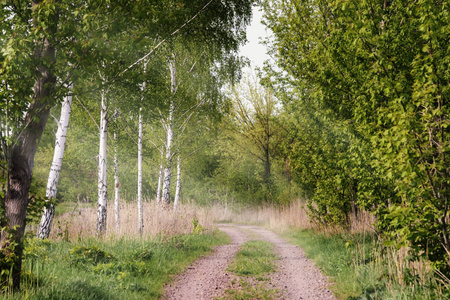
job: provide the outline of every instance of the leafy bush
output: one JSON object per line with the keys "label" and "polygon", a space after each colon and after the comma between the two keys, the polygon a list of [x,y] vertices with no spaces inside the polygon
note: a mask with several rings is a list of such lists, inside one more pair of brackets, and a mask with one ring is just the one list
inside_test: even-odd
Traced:
{"label": "leafy bush", "polygon": [[71,265],[89,264],[96,265],[99,263],[106,263],[114,259],[113,255],[106,252],[100,249],[96,246],[84,247],[86,246],[76,246],[71,250],[69,254],[70,258],[69,261]]}

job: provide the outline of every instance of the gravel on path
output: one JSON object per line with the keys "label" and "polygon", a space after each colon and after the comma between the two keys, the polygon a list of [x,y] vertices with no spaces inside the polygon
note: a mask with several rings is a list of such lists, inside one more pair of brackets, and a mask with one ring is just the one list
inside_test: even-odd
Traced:
{"label": "gravel on path", "polygon": [[271,283],[283,291],[283,296],[281,299],[291,300],[304,299],[315,299],[320,300],[337,299],[328,288],[328,280],[310,260],[306,258],[305,254],[300,247],[290,244],[273,232],[256,226],[240,226],[260,235],[261,239],[269,242],[275,245],[275,251],[279,258],[277,265],[277,272],[270,275]]}
{"label": "gravel on path", "polygon": [[202,258],[198,260],[166,287],[165,299],[172,300],[200,300],[213,299],[224,294],[225,290],[229,285],[231,281],[231,274],[226,270],[231,261],[244,243],[248,240],[247,235],[239,229],[234,227],[221,227],[219,228],[231,237],[231,244],[216,247],[214,252],[210,255]]}
{"label": "gravel on path", "polygon": [[277,262],[277,271],[269,275],[270,279],[269,285],[283,292],[280,300],[295,300],[299,299],[306,300],[319,300],[337,299],[328,288],[329,284],[326,277],[322,274],[312,262],[307,259],[303,251],[298,247],[287,242],[272,231],[256,226],[250,226],[230,224],[218,224],[219,228],[231,237],[231,244],[216,247],[214,253],[198,260],[166,287],[165,299],[188,300],[201,300],[212,299],[224,295],[226,289],[232,287],[231,280],[237,276],[229,273],[226,269],[242,245],[255,235],[261,239],[274,244],[275,251],[279,258]]}

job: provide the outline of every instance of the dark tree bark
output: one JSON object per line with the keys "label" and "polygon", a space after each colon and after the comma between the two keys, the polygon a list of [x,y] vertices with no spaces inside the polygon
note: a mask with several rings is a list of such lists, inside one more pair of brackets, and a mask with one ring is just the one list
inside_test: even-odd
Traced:
{"label": "dark tree bark", "polygon": [[[35,59],[39,67],[37,67],[38,75],[34,85],[32,100],[26,114],[23,126],[22,132],[17,135],[11,150],[11,156],[8,162],[8,176],[7,188],[4,201],[4,205],[7,231],[2,231],[0,241],[0,251],[9,254],[14,251],[14,264],[12,272],[13,286],[16,289],[20,288],[20,278],[22,261],[23,245],[22,238],[24,234],[26,223],[26,212],[29,200],[28,194],[31,183],[34,158],[37,148],[38,142],[41,137],[50,112],[51,105],[53,102],[51,92],[54,86],[56,80],[48,66],[55,62],[55,49],[47,37],[38,43],[35,53]],[[53,31],[56,29],[56,22],[57,16],[53,16],[55,19]],[[32,2],[33,7],[40,2]],[[8,230],[10,234],[10,238],[8,238]]]}

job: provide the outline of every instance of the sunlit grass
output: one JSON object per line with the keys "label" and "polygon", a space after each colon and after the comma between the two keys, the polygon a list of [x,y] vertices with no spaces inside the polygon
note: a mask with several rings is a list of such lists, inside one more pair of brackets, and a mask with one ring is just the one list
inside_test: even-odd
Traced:
{"label": "sunlit grass", "polygon": [[254,240],[243,244],[240,250],[229,267],[228,270],[238,276],[240,276],[239,280],[235,279],[232,282],[232,286],[228,289],[223,297],[218,299],[226,300],[231,299],[235,300],[254,299],[279,299],[280,293],[278,289],[271,289],[267,287],[265,283],[269,280],[270,273],[275,272],[276,268],[274,261],[278,257],[274,254],[273,245],[267,241]]}
{"label": "sunlit grass", "polygon": [[304,250],[308,258],[312,259],[324,274],[330,277],[333,283],[330,287],[340,299],[427,299],[431,300],[438,299],[450,299],[449,282],[438,279],[424,261],[411,263],[405,250],[400,251],[390,248],[383,247],[374,235],[366,233],[354,234],[328,234],[320,233],[310,230],[292,230],[286,235]]}
{"label": "sunlit grass", "polygon": [[23,271],[22,290],[12,295],[4,295],[5,299],[136,299],[159,299],[162,295],[164,284],[170,281],[173,275],[179,273],[199,257],[211,251],[212,246],[229,242],[228,236],[221,232],[200,234],[192,234],[170,237],[162,237],[151,239],[131,239],[123,238],[116,240],[101,240],[93,238],[84,239],[79,242],[55,241],[30,239],[26,247]]}
{"label": "sunlit grass", "polygon": [[234,273],[239,276],[247,276],[258,277],[266,275],[276,270],[275,266],[274,261],[277,257],[273,251],[273,246],[270,242],[254,240],[256,241],[250,241],[242,245],[241,250],[237,253],[235,258],[232,263],[229,267],[228,270]]}

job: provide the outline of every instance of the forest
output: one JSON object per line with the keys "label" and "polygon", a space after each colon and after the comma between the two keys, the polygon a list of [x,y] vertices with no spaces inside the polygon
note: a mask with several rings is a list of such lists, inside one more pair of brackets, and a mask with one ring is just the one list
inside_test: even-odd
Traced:
{"label": "forest", "polygon": [[[353,234],[356,222],[368,229],[380,252],[404,251],[408,264],[400,281],[407,284],[418,281],[413,264],[422,263],[434,279],[441,296],[450,295],[450,200],[449,127],[450,65],[450,19],[448,2],[432,0],[400,1],[376,0],[214,0],[140,1],[78,0],[7,0],[0,3],[0,227],[0,293],[20,290],[27,283],[28,262],[41,243],[57,243],[62,240],[88,238],[104,240],[112,236],[133,235],[135,243],[156,233],[157,228],[185,221],[194,234],[209,226],[200,214],[215,207],[236,213],[247,210],[270,209],[281,212],[301,204],[296,218],[306,218],[314,233]],[[242,71],[251,64],[238,51],[247,41],[246,32],[256,5],[264,12],[263,23],[273,34],[265,41],[271,60],[250,73]],[[158,226],[152,214],[171,215],[173,222]],[[74,219],[85,227],[74,229]]]}

